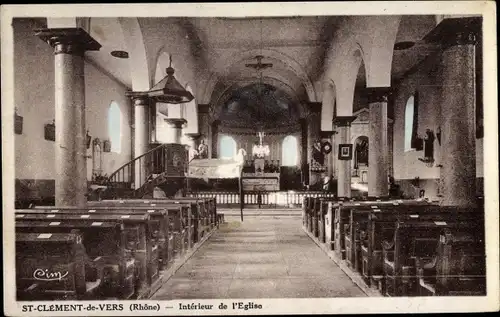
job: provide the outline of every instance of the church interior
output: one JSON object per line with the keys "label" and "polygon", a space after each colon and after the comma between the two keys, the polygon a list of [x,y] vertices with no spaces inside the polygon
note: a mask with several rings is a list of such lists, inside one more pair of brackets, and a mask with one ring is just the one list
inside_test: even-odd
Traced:
{"label": "church interior", "polygon": [[[18,300],[61,299],[144,299],[262,297],[441,296],[485,296],[486,290],[483,160],[483,61],[481,16],[410,15],[366,16],[200,17],[13,18],[12,22],[14,55],[14,84],[16,284]],[[216,279],[230,271],[231,279]],[[262,282],[278,276],[276,284]],[[55,271],[69,273],[57,277]]]}

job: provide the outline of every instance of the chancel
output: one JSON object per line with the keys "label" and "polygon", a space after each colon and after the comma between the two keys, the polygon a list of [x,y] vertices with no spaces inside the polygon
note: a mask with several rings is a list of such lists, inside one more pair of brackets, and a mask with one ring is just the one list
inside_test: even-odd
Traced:
{"label": "chancel", "polygon": [[[15,115],[15,211],[3,211],[15,213],[16,251],[16,286],[18,299],[29,300],[235,298],[307,298],[389,296],[466,296],[486,294],[483,167],[482,16],[438,15],[302,16],[276,17],[164,17],[14,18],[12,24],[14,55],[14,95]],[[57,267],[64,282],[54,284],[33,274],[37,269],[53,272]],[[47,138],[44,132],[48,124],[55,138]],[[179,309],[193,309],[189,303]]]}

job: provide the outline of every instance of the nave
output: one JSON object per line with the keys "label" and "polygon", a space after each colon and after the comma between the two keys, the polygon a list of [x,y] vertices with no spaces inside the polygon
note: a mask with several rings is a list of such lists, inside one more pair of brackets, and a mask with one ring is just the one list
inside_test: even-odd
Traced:
{"label": "nave", "polygon": [[367,296],[305,233],[301,228],[301,210],[290,211],[291,216],[272,216],[273,210],[261,211],[261,216],[248,216],[240,223],[239,215],[225,216],[226,222],[204,244],[150,299],[157,300],[189,299],[244,298],[254,299],[263,298],[309,298],[350,297]]}
{"label": "nave", "polygon": [[485,210],[484,206],[486,150],[483,117],[483,69],[482,16],[429,15],[323,16],[215,18],[196,17],[22,18],[13,18],[15,82],[14,114],[15,172],[15,205],[6,214],[14,217],[17,300],[122,300],[255,297],[292,298],[374,296],[400,297],[419,296],[486,296]]}

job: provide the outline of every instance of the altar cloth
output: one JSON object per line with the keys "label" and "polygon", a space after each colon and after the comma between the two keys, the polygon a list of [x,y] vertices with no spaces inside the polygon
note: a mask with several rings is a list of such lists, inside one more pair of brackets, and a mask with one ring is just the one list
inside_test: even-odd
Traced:
{"label": "altar cloth", "polygon": [[188,172],[188,177],[195,178],[221,179],[228,178],[240,178],[243,165],[241,161],[237,161],[233,159],[194,159],[189,163]]}

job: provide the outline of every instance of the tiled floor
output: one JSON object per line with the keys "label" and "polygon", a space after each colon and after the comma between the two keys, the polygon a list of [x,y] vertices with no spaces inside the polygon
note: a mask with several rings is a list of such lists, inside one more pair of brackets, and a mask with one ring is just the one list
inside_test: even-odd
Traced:
{"label": "tiled floor", "polygon": [[151,299],[158,300],[181,299],[246,298],[308,298],[331,297],[359,297],[365,295],[319,247],[302,231],[300,217],[282,216],[259,216],[247,217],[242,224],[238,216],[227,215],[226,221],[176,273],[173,277],[168,280]]}

